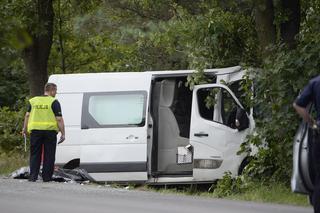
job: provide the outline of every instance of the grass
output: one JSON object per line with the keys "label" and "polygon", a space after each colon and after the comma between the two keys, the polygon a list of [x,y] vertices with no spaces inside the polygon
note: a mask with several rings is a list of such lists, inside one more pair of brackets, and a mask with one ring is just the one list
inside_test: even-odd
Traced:
{"label": "grass", "polygon": [[290,187],[282,183],[273,183],[269,185],[264,185],[257,183],[253,183],[249,188],[242,192],[232,193],[230,195],[222,196],[214,192],[208,192],[209,186],[171,186],[163,187],[155,186],[146,186],[137,188],[140,190],[148,190],[155,191],[161,193],[179,194],[186,195],[207,197],[216,198],[220,198],[234,200],[238,200],[258,202],[265,203],[272,203],[302,206],[310,206],[307,195],[296,194],[291,192]]}
{"label": "grass", "polygon": [[282,204],[286,204],[302,206],[309,206],[308,197],[305,195],[298,194],[294,193],[292,193],[290,187],[285,185],[286,184],[278,183],[274,183],[267,185],[257,184],[253,184],[252,187],[241,193],[237,193],[224,197],[228,199],[238,200],[242,200],[258,202],[275,203]]}
{"label": "grass", "polygon": [[[235,200],[241,200],[258,202],[271,203],[285,204],[301,206],[310,206],[307,195],[298,194],[291,192],[290,186],[288,186],[282,183],[273,183],[268,185],[264,185],[256,183],[249,188],[245,191],[241,193],[235,193],[227,196],[224,198]],[[213,192],[213,196],[215,196],[214,194]]]}
{"label": "grass", "polygon": [[28,166],[28,162],[27,155],[24,153],[9,153],[11,154],[0,153],[0,174],[3,175],[8,175],[17,169],[26,166]]}

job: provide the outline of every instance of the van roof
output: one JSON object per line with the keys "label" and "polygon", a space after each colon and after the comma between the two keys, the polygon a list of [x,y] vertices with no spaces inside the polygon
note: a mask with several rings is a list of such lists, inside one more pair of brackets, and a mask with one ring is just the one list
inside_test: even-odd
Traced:
{"label": "van roof", "polygon": [[[97,92],[103,90],[103,91],[144,90],[148,90],[150,87],[150,83],[151,79],[155,78],[170,77],[174,77],[185,76],[192,73],[196,70],[171,70],[169,71],[157,71],[135,72],[114,72],[92,73],[64,74],[60,74],[50,75],[49,81],[57,84],[59,93],[63,93],[84,92]],[[216,69],[206,69],[205,72],[209,74],[216,75],[221,75],[235,73],[242,70],[240,66],[233,67]]]}
{"label": "van roof", "polygon": [[[134,72],[109,72],[89,73],[81,73],[61,74],[54,74],[49,77],[52,78],[57,78],[66,77],[70,78],[74,77],[85,76],[90,78],[92,76],[97,76],[101,77],[105,75],[107,75],[111,77],[114,76],[120,75],[127,76],[144,75],[149,74],[156,77],[164,77],[173,76],[171,77],[180,76],[184,76],[184,75],[193,73],[197,70],[165,70],[161,71],[154,71]],[[210,74],[217,75],[221,75],[234,73],[242,70],[241,66],[235,66],[233,67],[222,68],[214,69],[205,69],[204,72]]]}
{"label": "van roof", "polygon": [[[169,71],[163,70],[165,71],[147,71],[144,73],[150,73],[152,76],[157,77],[166,77],[170,76],[175,77],[183,76],[186,74],[190,74],[195,72],[195,70],[167,70]],[[209,74],[218,75],[230,74],[242,70],[241,66],[236,66],[232,67],[223,68],[213,69],[205,69],[204,72]]]}

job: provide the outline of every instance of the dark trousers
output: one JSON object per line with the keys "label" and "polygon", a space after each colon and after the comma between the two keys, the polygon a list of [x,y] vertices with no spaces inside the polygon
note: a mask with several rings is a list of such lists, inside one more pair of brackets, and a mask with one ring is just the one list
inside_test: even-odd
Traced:
{"label": "dark trousers", "polygon": [[312,160],[314,175],[314,190],[311,196],[312,200],[312,203],[314,208],[314,212],[316,213],[320,213],[320,135],[319,130],[315,130],[313,132],[312,155]]}
{"label": "dark trousers", "polygon": [[37,180],[40,168],[41,161],[42,147],[43,145],[44,149],[44,157],[43,162],[42,175],[43,181],[50,181],[52,178],[54,167],[57,138],[57,132],[55,131],[43,130],[34,130],[31,132],[30,141],[30,175],[29,180],[33,181]]}

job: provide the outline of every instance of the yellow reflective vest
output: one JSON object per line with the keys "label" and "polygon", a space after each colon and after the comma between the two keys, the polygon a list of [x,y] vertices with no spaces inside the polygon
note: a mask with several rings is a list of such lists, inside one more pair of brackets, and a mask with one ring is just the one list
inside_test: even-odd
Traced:
{"label": "yellow reflective vest", "polygon": [[58,131],[58,125],[53,111],[51,106],[55,99],[56,98],[54,98],[50,96],[38,96],[29,100],[31,107],[31,111],[29,116],[28,125],[28,132],[30,132],[33,130],[53,130]]}

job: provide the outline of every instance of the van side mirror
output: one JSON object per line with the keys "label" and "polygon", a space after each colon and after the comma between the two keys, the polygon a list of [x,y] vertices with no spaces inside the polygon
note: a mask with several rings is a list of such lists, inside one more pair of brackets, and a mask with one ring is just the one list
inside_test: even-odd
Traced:
{"label": "van side mirror", "polygon": [[249,126],[249,119],[247,115],[245,110],[239,107],[237,107],[236,117],[236,121],[235,124],[237,125],[235,125],[239,132],[240,131],[241,131],[248,128]]}

